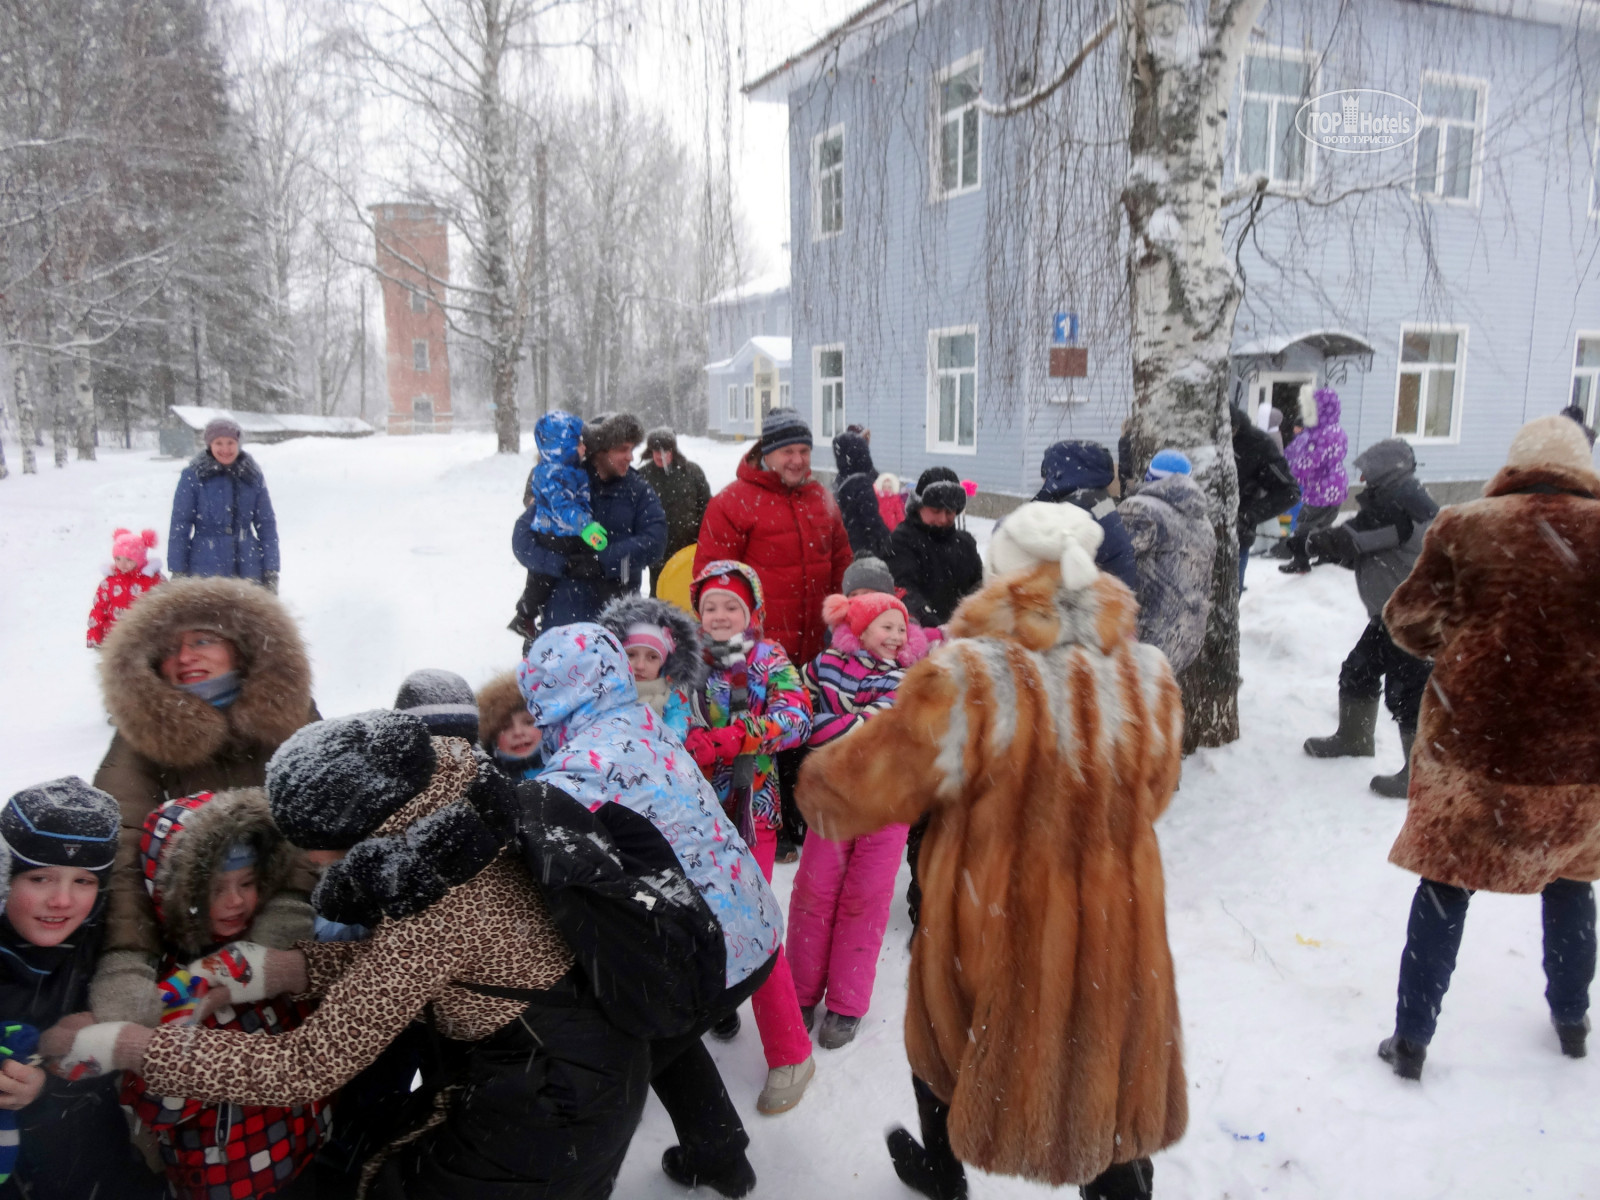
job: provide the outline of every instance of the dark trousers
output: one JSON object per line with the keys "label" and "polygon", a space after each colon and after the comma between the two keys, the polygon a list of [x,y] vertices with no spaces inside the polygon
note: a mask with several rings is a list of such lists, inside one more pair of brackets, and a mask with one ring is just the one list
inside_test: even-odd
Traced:
{"label": "dark trousers", "polygon": [[689,1033],[651,1043],[651,1085],[672,1121],[684,1155],[684,1165],[699,1175],[715,1177],[724,1173],[746,1149],[750,1141],[712,1058],[702,1040],[704,1033],[750,998],[773,971],[777,955],[737,986],[727,989],[708,1016]]}
{"label": "dark trousers", "polygon": [[386,1164],[375,1193],[387,1200],[604,1200],[609,1196],[642,1112],[650,1073],[650,1045],[621,1031],[607,1019],[591,996],[568,981],[551,990],[549,1001],[531,1003],[517,1020],[479,1043],[451,1043],[462,1057],[444,1122],[410,1143]]}
{"label": "dark trousers", "polygon": [[[1423,1045],[1430,1044],[1456,962],[1471,891],[1423,879],[1414,895],[1399,975],[1396,1034],[1409,1041]],[[1596,971],[1596,904],[1591,884],[1558,878],[1542,891],[1544,943],[1543,964],[1547,980],[1546,997],[1555,1023],[1580,1024],[1589,1008],[1589,988]]]}
{"label": "dark trousers", "polygon": [[803,745],[790,750],[780,751],[775,757],[781,806],[782,825],[780,831],[780,837],[798,847],[803,844],[807,827],[795,800],[795,791],[801,766],[811,747]]}
{"label": "dark trousers", "polygon": [[1302,504],[1295,523],[1295,532],[1286,540],[1292,563],[1306,567],[1311,566],[1306,544],[1309,535],[1320,529],[1330,527],[1334,522],[1340,510],[1340,505],[1317,506]]}
{"label": "dark trousers", "polygon": [[[912,1083],[917,1102],[923,1147],[937,1173],[946,1178],[959,1177],[965,1171],[951,1148],[948,1131],[949,1106],[939,1099],[925,1082],[913,1074]],[[1081,1194],[1089,1200],[1140,1200],[1153,1194],[1153,1166],[1150,1159],[1142,1158],[1123,1163],[1116,1163],[1081,1188]]]}
{"label": "dark trousers", "polygon": [[1369,698],[1384,696],[1387,708],[1400,725],[1415,729],[1422,696],[1431,674],[1431,664],[1407,653],[1395,645],[1379,617],[1373,617],[1342,665],[1339,680],[1340,693]]}

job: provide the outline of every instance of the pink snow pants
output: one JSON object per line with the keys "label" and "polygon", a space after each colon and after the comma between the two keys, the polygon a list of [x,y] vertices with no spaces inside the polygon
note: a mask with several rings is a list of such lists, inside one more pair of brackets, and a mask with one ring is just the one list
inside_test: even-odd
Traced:
{"label": "pink snow pants", "polygon": [[813,829],[807,834],[791,898],[787,944],[798,1003],[804,1007],[826,1000],[826,1008],[843,1016],[864,1017],[870,1004],[879,953],[889,917],[895,881],[907,839],[908,825],[896,824],[869,835],[839,842],[822,837]]}
{"label": "pink snow pants", "polygon": [[[769,1069],[799,1064],[812,1055],[812,1042],[800,1015],[793,977],[784,950],[780,945],[774,969],[752,998],[752,1008]],[[766,879],[771,881],[776,855],[777,829],[757,825],[757,839],[752,851]]]}

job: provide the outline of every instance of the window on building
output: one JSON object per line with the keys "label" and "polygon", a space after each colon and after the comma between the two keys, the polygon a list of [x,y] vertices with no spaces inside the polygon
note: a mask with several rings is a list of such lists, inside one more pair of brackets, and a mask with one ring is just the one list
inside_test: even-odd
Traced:
{"label": "window on building", "polygon": [[791,390],[789,383],[780,383],[779,388],[779,406],[786,407],[790,406]]}
{"label": "window on building", "polygon": [[930,333],[930,357],[931,375],[930,398],[933,450],[976,451],[976,328],[969,328],[937,330]]}
{"label": "window on building", "polygon": [[754,420],[754,389],[753,384],[744,384],[743,389],[743,420],[748,421]]}
{"label": "window on building", "polygon": [[427,311],[427,298],[419,288],[413,287],[410,291],[410,310],[414,313],[421,314]]}
{"label": "window on building", "polygon": [[1600,332],[1587,332],[1578,334],[1576,345],[1570,404],[1579,406],[1584,411],[1586,422],[1591,428],[1595,427],[1597,412],[1600,407]]}
{"label": "window on building", "polygon": [[727,390],[727,420],[736,421],[740,419],[740,401],[738,385],[728,385]]}
{"label": "window on building", "polygon": [[423,431],[430,430],[434,423],[434,407],[431,397],[419,397],[413,400],[413,410],[412,423],[414,431]]}
{"label": "window on building", "polygon": [[938,191],[943,195],[950,195],[979,187],[980,181],[980,115],[978,104],[981,88],[981,59],[974,55],[955,64],[942,74],[938,82],[938,116],[937,165]]}
{"label": "window on building", "polygon": [[817,238],[838,234],[843,228],[843,167],[844,131],[841,125],[814,138],[814,179],[813,200],[816,217],[815,224]]}
{"label": "window on building", "polygon": [[1468,202],[1476,197],[1477,165],[1481,157],[1487,85],[1485,81],[1425,73],[1422,83],[1416,153],[1415,192],[1420,196]]}
{"label": "window on building", "polygon": [[1262,48],[1248,52],[1243,65],[1242,91],[1237,162],[1237,173],[1242,176],[1264,174],[1273,184],[1300,185],[1306,181],[1308,165],[1308,144],[1295,127],[1296,114],[1312,93],[1314,65],[1310,57],[1298,51]]}
{"label": "window on building", "polygon": [[425,339],[414,339],[412,343],[413,355],[413,369],[418,372],[427,372],[429,368],[429,342]]}
{"label": "window on building", "polygon": [[1600,218],[1600,103],[1596,103],[1595,130],[1592,147],[1591,168],[1591,190],[1589,211],[1592,217]]}
{"label": "window on building", "polygon": [[1417,440],[1449,440],[1454,438],[1459,424],[1462,369],[1467,332],[1465,327],[1403,327],[1394,426],[1395,435]]}
{"label": "window on building", "polygon": [[845,412],[843,350],[839,346],[816,349],[817,421],[823,437],[829,440],[846,429]]}

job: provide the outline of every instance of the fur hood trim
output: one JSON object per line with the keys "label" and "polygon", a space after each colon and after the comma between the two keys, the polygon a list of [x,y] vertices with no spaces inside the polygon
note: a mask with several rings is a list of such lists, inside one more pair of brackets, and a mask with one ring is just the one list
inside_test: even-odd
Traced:
{"label": "fur hood trim", "polygon": [[[896,664],[903,668],[908,668],[926,657],[936,645],[943,641],[944,633],[937,627],[924,627],[913,621],[907,622],[907,640],[896,656]],[[866,652],[859,639],[844,621],[832,627],[830,635],[830,648],[849,654]]]}
{"label": "fur hood trim", "polygon": [[707,668],[703,660],[701,630],[690,614],[668,602],[640,595],[626,595],[613,600],[602,611],[596,620],[624,643],[628,626],[640,623],[648,623],[669,628],[676,647],[663,664],[662,675],[675,687],[681,688],[691,695],[696,694],[705,682]]}
{"label": "fur hood trim", "polygon": [[479,713],[479,744],[487,754],[494,755],[496,740],[509,726],[515,713],[527,709],[519,687],[515,671],[508,671],[494,677],[479,690],[476,697]]}
{"label": "fur hood trim", "polygon": [[1029,651],[1042,652],[1060,645],[1077,644],[1109,655],[1120,643],[1136,639],[1137,603],[1125,583],[1101,572],[1090,586],[1069,591],[1061,586],[1060,565],[1047,561],[1026,572],[1019,572],[994,578],[960,605],[947,626],[950,638],[998,637],[1016,641]]}
{"label": "fur hood trim", "polygon": [[264,482],[264,476],[256,460],[242,449],[233,463],[225,466],[216,460],[208,448],[199,452],[189,464],[201,481],[227,474],[233,474],[241,484],[259,485]]}
{"label": "fur hood trim", "polygon": [[420,913],[440,901],[450,889],[468,882],[493,863],[515,836],[518,803],[513,784],[462,739],[435,738],[437,766],[427,787],[381,825],[375,834],[352,847],[345,857],[328,868],[311,899],[316,911],[332,921],[375,926],[384,918],[401,919]]}
{"label": "fur hood trim", "polygon": [[1508,465],[1500,469],[1484,488],[1484,496],[1493,498],[1527,491],[1537,487],[1548,488],[1593,498],[1600,498],[1600,474],[1553,463],[1540,465],[1516,466]]}
{"label": "fur hood trim", "polygon": [[[312,709],[311,674],[307,653],[293,618],[275,595],[248,580],[218,577],[172,580],[143,596],[119,619],[106,638],[100,668],[103,699],[114,724],[136,751],[164,767],[189,768],[211,760],[231,742],[277,747],[309,720]],[[165,682],[157,667],[180,633],[190,629],[212,630],[231,641],[238,651],[241,688],[237,701],[221,710]]]}
{"label": "fur hood trim", "polygon": [[[270,901],[284,887],[294,869],[296,853],[274,826],[264,789],[244,788],[214,793],[203,793],[170,802],[153,811],[146,821],[140,843],[140,867],[166,941],[186,960],[200,955],[215,942],[209,928],[209,896],[213,875],[228,848],[238,842],[251,842],[257,854],[258,920]],[[262,941],[254,925],[242,940]]]}

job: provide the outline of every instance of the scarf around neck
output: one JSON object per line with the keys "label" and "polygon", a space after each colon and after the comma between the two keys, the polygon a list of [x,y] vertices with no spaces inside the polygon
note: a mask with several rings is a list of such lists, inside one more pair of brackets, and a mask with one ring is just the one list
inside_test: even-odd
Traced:
{"label": "scarf around neck", "polygon": [[177,685],[180,689],[205,701],[212,706],[219,709],[226,708],[238,699],[243,684],[237,671],[230,671],[206,680]]}

